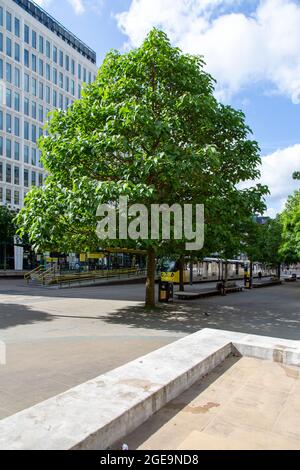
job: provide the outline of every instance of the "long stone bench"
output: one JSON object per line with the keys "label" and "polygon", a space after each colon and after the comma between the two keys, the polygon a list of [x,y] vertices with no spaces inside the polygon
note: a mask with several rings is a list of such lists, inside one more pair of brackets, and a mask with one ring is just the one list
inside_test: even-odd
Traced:
{"label": "long stone bench", "polygon": [[203,329],[116,369],[97,377],[67,391],[0,421],[0,449],[47,449],[51,450],[84,449],[104,450],[130,433],[171,400],[178,396],[222,362],[231,354],[247,356],[274,361],[289,365],[300,365],[300,348],[299,341],[288,340],[258,336],[220,330]]}
{"label": "long stone bench", "polygon": [[177,297],[181,300],[188,300],[205,297],[209,296],[220,295],[220,292],[216,289],[209,289],[203,290],[205,289],[202,290],[197,292],[185,291],[175,291],[173,295]]}
{"label": "long stone bench", "polygon": [[253,288],[258,288],[272,286],[281,285],[282,283],[282,281],[278,279],[272,279],[268,281],[264,281],[257,283],[258,282],[253,283]]}
{"label": "long stone bench", "polygon": [[220,292],[224,292],[224,294],[230,293],[239,292],[243,291],[244,288],[243,287],[238,285],[235,281],[228,281],[224,282],[218,282],[217,284],[217,288]]}

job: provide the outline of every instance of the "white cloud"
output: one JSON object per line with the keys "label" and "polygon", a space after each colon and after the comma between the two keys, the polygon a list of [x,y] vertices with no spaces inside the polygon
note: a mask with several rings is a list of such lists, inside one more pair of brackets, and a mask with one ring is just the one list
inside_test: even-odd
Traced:
{"label": "white cloud", "polygon": [[267,199],[268,210],[266,215],[274,216],[283,210],[288,196],[296,190],[300,188],[300,182],[296,180],[293,180],[292,175],[294,171],[300,171],[300,144],[297,144],[277,151],[262,158],[261,177],[259,182],[268,186],[271,194]]}
{"label": "white cloud", "polygon": [[[300,5],[294,0],[261,0],[246,2],[227,0],[132,0],[128,10],[116,15],[119,28],[129,37],[129,46],[138,46],[152,27],[156,26],[164,29],[174,43],[179,46],[186,52],[204,55],[208,70],[218,81],[218,92],[220,97],[228,98],[253,82],[266,81],[278,92],[287,96],[295,103],[300,103],[300,55],[299,51],[300,39]],[[252,13],[244,14],[241,9],[245,4],[252,5]]]}
{"label": "white cloud", "polygon": [[69,4],[70,4],[77,15],[79,15],[85,12],[85,8],[83,0],[68,0]]}

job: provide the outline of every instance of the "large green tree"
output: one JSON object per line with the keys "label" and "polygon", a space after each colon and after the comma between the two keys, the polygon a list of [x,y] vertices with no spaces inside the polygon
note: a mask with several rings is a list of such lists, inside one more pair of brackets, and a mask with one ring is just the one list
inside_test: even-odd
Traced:
{"label": "large green tree", "polygon": [[[232,233],[237,219],[263,209],[262,198],[266,191],[266,187],[258,186],[243,190],[238,189],[239,182],[258,178],[260,158],[257,143],[249,138],[250,130],[246,125],[243,113],[217,102],[214,96],[214,79],[203,70],[204,63],[201,57],[184,54],[177,48],[172,47],[164,32],[153,29],[140,47],[124,54],[114,51],[108,53],[93,84],[86,87],[80,100],[76,101],[67,111],[58,110],[53,113],[47,129],[47,136],[40,141],[44,165],[49,175],[43,188],[35,188],[26,196],[26,204],[19,217],[21,231],[27,229],[35,249],[47,249],[79,251],[98,248],[100,243],[95,232],[97,221],[96,210],[99,203],[118,200],[119,195],[126,195],[131,203],[143,203],[148,207],[153,203],[201,203],[205,204],[206,240],[205,251],[210,251],[224,245],[227,232]],[[154,305],[154,287],[155,255],[169,252],[184,253],[184,239],[169,243],[162,240],[140,240],[134,242],[123,240],[105,242],[113,245],[144,247],[148,252],[148,276],[146,286],[146,305]]]}

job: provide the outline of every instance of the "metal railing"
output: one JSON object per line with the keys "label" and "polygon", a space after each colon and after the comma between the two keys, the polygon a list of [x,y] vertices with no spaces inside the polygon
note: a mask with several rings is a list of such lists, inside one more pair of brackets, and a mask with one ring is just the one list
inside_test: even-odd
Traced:
{"label": "metal railing", "polygon": [[37,267],[31,271],[25,274],[24,276],[24,280],[28,281],[27,282],[27,284],[32,277],[32,275],[37,275],[41,272],[44,271],[44,268],[40,266]]}
{"label": "metal railing", "polygon": [[100,281],[107,281],[111,279],[123,279],[142,278],[146,276],[146,269],[128,268],[120,269],[107,270],[84,273],[82,273],[75,275],[58,275],[51,281],[50,285],[57,285],[61,287],[64,285],[68,285],[70,288],[72,284],[77,284],[81,285],[88,282],[94,284]]}

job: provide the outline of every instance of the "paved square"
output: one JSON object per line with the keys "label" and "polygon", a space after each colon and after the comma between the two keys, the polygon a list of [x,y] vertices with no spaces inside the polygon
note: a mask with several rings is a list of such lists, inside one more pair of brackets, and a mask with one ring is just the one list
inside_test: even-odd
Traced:
{"label": "paved square", "polygon": [[[281,364],[244,357],[240,359],[231,357],[215,369],[205,378],[194,385],[179,397],[169,403],[124,440],[129,445],[129,449],[162,450],[178,449],[182,450],[275,449],[300,449],[300,405],[299,401],[300,381],[300,372],[298,368],[287,366]],[[118,442],[114,448],[118,448],[122,445]]]}
{"label": "paved square", "polygon": [[[163,305],[152,311],[143,309],[144,288],[143,284],[78,288],[63,290],[29,287],[22,280],[0,279],[0,340],[6,342],[7,356],[7,365],[0,365],[0,419],[64,391],[189,334],[205,328],[214,328],[282,338],[300,339],[300,282],[242,292],[224,297],[214,297]],[[207,284],[193,285],[192,290],[206,288]]]}

